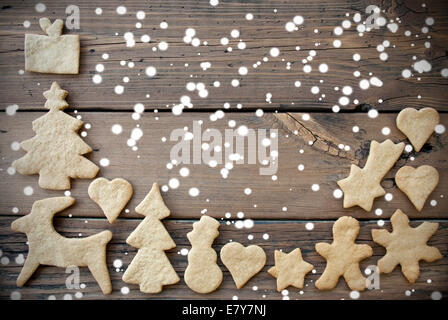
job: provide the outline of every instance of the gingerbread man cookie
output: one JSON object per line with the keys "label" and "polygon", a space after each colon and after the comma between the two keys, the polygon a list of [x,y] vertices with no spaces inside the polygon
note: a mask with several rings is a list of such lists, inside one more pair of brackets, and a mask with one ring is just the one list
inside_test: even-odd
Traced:
{"label": "gingerbread man cookie", "polygon": [[363,291],[366,287],[366,279],[362,274],[360,270],[359,264],[362,260],[372,256],[372,248],[365,244],[360,245],[355,243],[357,237],[360,229],[358,221],[351,217],[345,216],[338,219],[333,226],[333,235],[334,239],[332,244],[324,243],[317,243],[315,247],[318,253],[328,261],[324,272],[320,278],[315,283],[316,287],[321,290],[331,290],[336,286],[340,277],[343,276],[351,290]]}

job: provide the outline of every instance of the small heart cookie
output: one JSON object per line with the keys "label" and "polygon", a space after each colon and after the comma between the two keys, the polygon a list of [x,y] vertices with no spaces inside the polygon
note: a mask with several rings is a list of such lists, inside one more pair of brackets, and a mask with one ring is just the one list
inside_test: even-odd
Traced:
{"label": "small heart cookie", "polygon": [[406,108],[401,111],[398,115],[396,121],[397,126],[399,130],[407,136],[409,140],[412,144],[417,152],[419,152],[423,145],[429,138],[433,132],[437,124],[439,124],[440,118],[438,112],[434,109],[429,107],[418,110],[411,108]]}
{"label": "small heart cookie", "polygon": [[235,242],[229,242],[220,251],[221,260],[230,272],[238,289],[242,288],[249,280],[263,268],[266,262],[266,255],[264,251],[260,246],[252,245],[245,247],[239,243]]}
{"label": "small heart cookie", "polygon": [[133,192],[132,185],[127,181],[121,178],[117,178],[111,181],[104,178],[97,178],[89,184],[88,193],[90,198],[99,205],[110,223],[113,223],[123,209],[132,197]]}
{"label": "small heart cookie", "polygon": [[421,211],[424,205],[426,200],[438,184],[439,179],[439,175],[437,170],[431,166],[427,165],[423,165],[416,169],[410,166],[405,166],[399,169],[395,177],[396,184],[408,197],[418,211]]}

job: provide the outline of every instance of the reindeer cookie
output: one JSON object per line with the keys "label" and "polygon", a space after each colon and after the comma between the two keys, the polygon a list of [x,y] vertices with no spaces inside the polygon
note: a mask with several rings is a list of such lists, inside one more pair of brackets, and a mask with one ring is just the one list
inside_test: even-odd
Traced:
{"label": "reindeer cookie", "polygon": [[217,255],[213,248],[211,247],[214,240],[219,234],[218,230],[219,226],[219,222],[213,218],[205,215],[203,215],[198,223],[196,221],[193,225],[193,230],[187,234],[188,239],[191,243],[192,247],[188,255],[188,266],[185,272],[184,278],[187,285],[190,289],[198,293],[208,293],[217,289],[221,284],[223,275],[217,264]]}
{"label": "reindeer cookie", "polygon": [[354,244],[360,229],[358,221],[351,217],[345,216],[338,219],[333,226],[333,235],[334,239],[332,244],[324,243],[317,243],[315,247],[318,253],[328,261],[324,272],[320,278],[315,283],[316,287],[321,290],[331,290],[336,286],[340,277],[343,276],[351,290],[363,291],[366,287],[366,281],[361,272],[359,266],[360,261],[371,256],[373,252],[370,246],[363,244],[364,245]]}
{"label": "reindeer cookie", "polygon": [[48,265],[66,268],[70,266],[88,267],[104,294],[110,294],[112,289],[108,271],[106,264],[106,246],[112,237],[112,233],[107,230],[91,236],[82,239],[66,238],[60,235],[54,228],[52,221],[54,215],[72,205],[76,201],[71,197],[56,197],[40,200],[33,203],[31,213],[16,220],[12,223],[11,227],[14,231],[19,232],[26,233],[28,240],[29,252],[23,267],[17,280],[17,286],[22,287],[37,269],[39,265]]}
{"label": "reindeer cookie", "polygon": [[52,24],[48,18],[40,18],[39,23],[41,28],[47,35],[25,34],[25,70],[33,72],[61,74],[78,74],[79,70],[80,44],[79,35],[62,35],[62,29],[64,24],[62,20],[58,19]]}

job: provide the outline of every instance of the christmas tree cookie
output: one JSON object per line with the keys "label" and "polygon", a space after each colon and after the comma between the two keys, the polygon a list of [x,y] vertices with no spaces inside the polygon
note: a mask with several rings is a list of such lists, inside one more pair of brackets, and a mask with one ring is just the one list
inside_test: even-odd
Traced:
{"label": "christmas tree cookie", "polygon": [[33,121],[33,131],[36,132],[36,136],[21,143],[21,147],[28,153],[25,156],[13,162],[12,166],[21,174],[39,174],[39,186],[44,189],[61,190],[70,189],[70,178],[91,178],[95,177],[99,169],[95,164],[81,155],[91,152],[92,150],[79,136],[77,132],[84,122],[72,117],[62,111],[62,110],[69,106],[65,99],[67,95],[67,91],[61,89],[57,82],[53,82],[50,90],[43,93],[46,99],[45,107],[50,110],[47,114]]}
{"label": "christmas tree cookie", "polygon": [[170,216],[170,211],[165,205],[159,190],[158,184],[154,183],[151,190],[140,204],[136,208],[136,212],[146,217],[129,236],[126,241],[130,245],[139,249],[136,255],[122,277],[124,282],[135,284],[139,284],[141,292],[148,293],[157,293],[161,292],[163,286],[177,283],[180,279],[173,268],[164,251],[174,248],[176,246],[174,242],[160,220]]}

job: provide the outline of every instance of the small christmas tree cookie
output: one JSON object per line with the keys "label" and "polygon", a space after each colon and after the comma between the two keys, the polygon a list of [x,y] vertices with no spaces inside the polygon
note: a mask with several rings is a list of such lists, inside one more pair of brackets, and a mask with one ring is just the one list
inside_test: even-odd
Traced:
{"label": "small christmas tree cookie", "polygon": [[41,28],[47,35],[25,34],[25,70],[33,72],[61,74],[78,74],[79,70],[80,44],[79,35],[61,35],[64,22],[58,18],[52,25],[48,18],[40,18],[39,23]]}
{"label": "small christmas tree cookie", "polygon": [[123,281],[134,284],[139,284],[141,292],[148,293],[158,293],[162,291],[162,286],[176,283],[180,280],[167,257],[164,251],[174,248],[176,246],[174,242],[160,220],[170,216],[170,211],[165,205],[159,190],[158,184],[154,183],[151,190],[141,203],[136,208],[136,212],[145,216],[143,220],[129,236],[125,242],[139,249],[136,255],[127,269],[123,276]]}
{"label": "small christmas tree cookie", "polygon": [[36,136],[21,143],[21,147],[28,153],[25,156],[13,162],[13,167],[22,174],[39,174],[39,186],[44,189],[61,190],[70,189],[70,178],[91,178],[95,177],[99,169],[95,164],[81,155],[91,152],[92,150],[79,136],[77,132],[84,122],[72,117],[61,111],[66,108],[69,104],[64,100],[67,95],[67,91],[61,89],[57,82],[53,82],[50,90],[43,93],[46,99],[45,107],[50,110],[47,114],[33,121],[33,131],[36,132]]}

